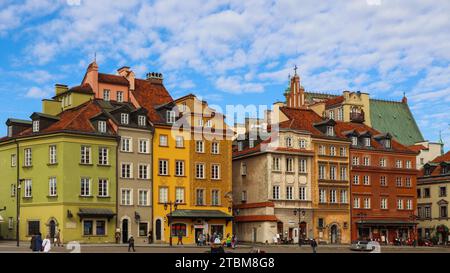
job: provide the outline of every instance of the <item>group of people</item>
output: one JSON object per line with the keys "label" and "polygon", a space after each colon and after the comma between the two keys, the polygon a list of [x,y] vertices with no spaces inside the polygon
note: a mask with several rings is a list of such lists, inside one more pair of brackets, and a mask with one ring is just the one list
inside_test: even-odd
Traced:
{"label": "group of people", "polygon": [[30,247],[30,249],[34,252],[42,252],[46,253],[50,252],[52,245],[52,243],[54,247],[59,246],[57,247],[62,246],[61,236],[61,232],[59,229],[57,233],[56,233],[54,238],[50,238],[52,237],[50,235],[46,235],[45,239],[42,239],[42,235],[40,232],[31,236]]}
{"label": "group of people", "polygon": [[226,239],[225,237],[222,241],[222,235],[220,234],[215,233],[211,236],[208,234],[199,233],[197,236],[197,243],[196,241],[197,246],[203,246],[215,244],[219,244],[226,247],[235,249],[234,248],[236,247],[237,239],[236,235],[227,234]]}

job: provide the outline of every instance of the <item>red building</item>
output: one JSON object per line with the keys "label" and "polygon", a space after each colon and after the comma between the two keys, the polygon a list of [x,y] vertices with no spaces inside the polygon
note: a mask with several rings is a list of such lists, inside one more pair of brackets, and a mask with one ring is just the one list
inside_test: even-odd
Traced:
{"label": "red building", "polygon": [[416,237],[416,218],[414,214],[416,210],[416,181],[417,177],[416,162],[417,153],[394,140],[390,134],[381,133],[361,123],[337,122],[336,130],[351,139],[352,143],[350,150],[351,200],[351,236],[352,240],[363,239],[370,239],[389,244],[394,244],[396,240],[407,242]]}

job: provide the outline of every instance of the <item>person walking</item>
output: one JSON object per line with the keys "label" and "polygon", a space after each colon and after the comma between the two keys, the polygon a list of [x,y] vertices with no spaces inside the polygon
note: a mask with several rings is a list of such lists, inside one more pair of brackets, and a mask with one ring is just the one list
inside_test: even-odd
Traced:
{"label": "person walking", "polygon": [[34,233],[31,237],[30,246],[30,248],[33,252],[35,248],[36,239],[36,235]]}
{"label": "person walking", "polygon": [[42,245],[43,241],[42,240],[41,233],[37,233],[39,234],[35,235],[35,238],[33,246],[33,252],[41,252],[42,250]]}
{"label": "person walking", "polygon": [[177,245],[181,245],[179,244],[183,245],[182,239],[183,237],[181,230],[180,232],[179,230],[178,235],[178,240]]}
{"label": "person walking", "polygon": [[133,236],[130,236],[128,242],[128,251],[129,253],[132,248],[133,252],[137,252],[135,250],[135,240]]}
{"label": "person walking", "polygon": [[231,242],[232,249],[235,249],[236,247],[237,242],[237,238],[235,234],[234,236],[233,234]]}
{"label": "person walking", "polygon": [[226,244],[227,248],[230,248],[232,243],[232,239],[230,234],[227,234],[226,240]]}
{"label": "person walking", "polygon": [[313,251],[313,253],[317,253],[317,242],[314,237],[311,242],[311,246]]}
{"label": "person walking", "polygon": [[51,249],[51,243],[52,245],[50,238],[51,238],[50,235],[48,235],[45,237],[47,238],[42,241],[42,250],[44,253],[48,253]]}
{"label": "person walking", "polygon": [[152,231],[149,231],[148,238],[148,242],[150,245],[153,241],[153,236]]}
{"label": "person walking", "polygon": [[59,228],[55,236],[54,244],[55,248],[57,245],[58,247],[62,246],[61,241],[61,231]]}

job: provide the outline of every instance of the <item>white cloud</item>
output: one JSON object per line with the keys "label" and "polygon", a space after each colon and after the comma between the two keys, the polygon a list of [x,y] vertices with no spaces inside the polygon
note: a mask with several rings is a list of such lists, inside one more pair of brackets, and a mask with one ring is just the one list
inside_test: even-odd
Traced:
{"label": "white cloud", "polygon": [[50,92],[41,88],[37,87],[31,87],[28,91],[25,96],[28,98],[39,99],[45,98],[46,97],[50,95]]}
{"label": "white cloud", "polygon": [[215,84],[218,89],[228,93],[238,94],[243,93],[260,93],[264,91],[264,87],[262,84],[256,83],[247,83],[245,82],[240,78],[236,76],[234,77],[219,77],[216,82]]}

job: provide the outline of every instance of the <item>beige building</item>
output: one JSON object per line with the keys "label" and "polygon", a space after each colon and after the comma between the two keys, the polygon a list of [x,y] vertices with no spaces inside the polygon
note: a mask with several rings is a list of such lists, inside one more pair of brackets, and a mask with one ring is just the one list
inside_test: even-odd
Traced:
{"label": "beige building", "polygon": [[448,193],[450,189],[450,152],[447,153],[434,159],[428,163],[426,163],[421,171],[417,184],[417,204],[419,221],[418,230],[418,235],[419,239],[429,239],[438,244],[448,243],[450,240],[449,234],[450,220],[448,212],[450,197]]}
{"label": "beige building", "polygon": [[148,243],[149,237],[149,232],[151,232],[152,218],[152,128],[150,123],[147,118],[147,111],[143,108],[136,109],[132,104],[124,103],[118,103],[114,101],[100,101],[101,106],[105,110],[103,114],[95,118],[100,122],[110,120],[114,129],[120,137],[120,144],[118,150],[118,190],[117,205],[118,207],[117,226],[121,236],[120,242],[127,243],[130,236],[134,237],[136,243]]}
{"label": "beige building", "polygon": [[416,158],[417,158],[416,163],[417,169],[422,169],[425,165],[426,163],[430,162],[436,158],[437,157],[443,155],[443,149],[444,143],[443,145],[442,141],[438,142],[422,141],[424,142],[419,142],[414,145],[408,147],[414,151],[418,151],[419,153]]}

